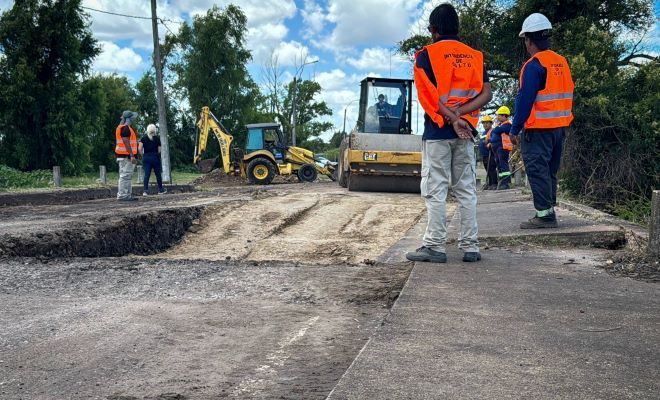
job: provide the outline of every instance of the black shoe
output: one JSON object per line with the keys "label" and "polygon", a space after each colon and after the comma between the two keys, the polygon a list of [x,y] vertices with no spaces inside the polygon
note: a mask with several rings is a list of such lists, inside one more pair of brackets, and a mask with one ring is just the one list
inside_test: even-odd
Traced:
{"label": "black shoe", "polygon": [[499,186],[498,186],[497,190],[506,190],[510,189],[509,184],[503,184]]}
{"label": "black shoe", "polygon": [[479,252],[465,252],[462,261],[465,262],[476,262],[481,260],[481,256]]}
{"label": "black shoe", "polygon": [[118,199],[118,201],[127,202],[139,201],[137,197],[128,197],[126,198],[122,198]]}
{"label": "black shoe", "polygon": [[406,253],[406,258],[411,261],[431,262],[440,263],[447,263],[447,257],[445,253],[435,251],[429,248],[422,246],[415,251]]}
{"label": "black shoe", "polygon": [[490,185],[488,189],[489,190],[497,190],[497,185]]}
{"label": "black shoe", "polygon": [[547,216],[543,217],[534,216],[533,218],[520,224],[520,229],[529,229],[552,228],[557,228],[558,226],[555,213]]}

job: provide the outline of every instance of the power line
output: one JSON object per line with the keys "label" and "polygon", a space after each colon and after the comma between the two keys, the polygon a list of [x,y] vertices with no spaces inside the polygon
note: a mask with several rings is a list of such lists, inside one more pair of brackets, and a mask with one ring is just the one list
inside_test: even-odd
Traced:
{"label": "power line", "polygon": [[[111,15],[126,17],[130,18],[148,20],[152,20],[152,17],[138,16],[112,12],[98,9],[84,6],[81,6],[81,8],[92,11]],[[158,18],[159,21],[164,24],[165,21],[173,23],[182,24],[183,22],[166,19]]]}

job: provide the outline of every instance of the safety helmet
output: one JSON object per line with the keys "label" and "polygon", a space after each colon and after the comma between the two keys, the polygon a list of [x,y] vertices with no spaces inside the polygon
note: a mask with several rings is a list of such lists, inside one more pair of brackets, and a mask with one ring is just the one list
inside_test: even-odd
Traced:
{"label": "safety helmet", "polygon": [[533,13],[526,18],[523,23],[521,32],[519,33],[519,37],[525,37],[525,33],[529,33],[543,31],[552,29],[552,26],[550,22],[547,17],[542,14],[538,13]]}
{"label": "safety helmet", "polygon": [[496,112],[497,115],[505,115],[509,116],[510,114],[510,109],[506,106],[501,106]]}
{"label": "safety helmet", "polygon": [[486,122],[493,122],[493,118],[489,115],[487,115],[483,117],[481,122],[483,123]]}

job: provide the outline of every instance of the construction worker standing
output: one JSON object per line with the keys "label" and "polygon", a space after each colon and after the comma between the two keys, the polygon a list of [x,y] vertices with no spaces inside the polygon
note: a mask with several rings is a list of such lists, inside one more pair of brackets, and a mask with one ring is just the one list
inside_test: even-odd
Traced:
{"label": "construction worker standing", "polygon": [[[525,46],[531,57],[521,69],[519,91],[516,101],[516,113],[510,134],[514,142],[521,142],[522,156],[532,193],[536,213],[534,217],[520,224],[521,229],[544,228],[556,228],[557,224],[555,210],[557,190],[557,175],[560,165],[565,129],[573,121],[572,106],[574,85],[567,60],[562,56],[549,49],[549,41],[552,27],[550,21],[541,13],[534,13],[527,17],[523,23],[519,37],[524,37]],[[523,134],[518,138],[523,128]]]}
{"label": "construction worker standing", "polygon": [[489,145],[490,138],[493,128],[493,120],[491,116],[484,116],[481,120],[484,130],[480,135],[479,148],[483,164],[487,174],[486,182],[483,187],[484,190],[492,190],[497,188],[497,180],[496,159]]}
{"label": "construction worker standing", "polygon": [[138,199],[132,196],[132,174],[135,167],[138,148],[138,143],[136,134],[131,126],[133,119],[137,117],[137,113],[127,110],[122,113],[120,123],[117,127],[115,133],[115,141],[116,145],[115,149],[116,157],[119,167],[119,174],[117,200],[121,201],[135,201]]}
{"label": "construction worker standing", "polygon": [[491,91],[482,53],[462,43],[459,38],[459,18],[453,6],[447,3],[436,6],[429,18],[429,31],[432,35],[433,43],[423,48],[415,56],[414,73],[419,102],[426,113],[422,141],[421,195],[426,201],[428,221],[422,247],[405,255],[410,261],[447,262],[446,249],[447,232],[446,215],[446,198],[450,184],[459,203],[460,223],[459,248],[463,250],[463,262],[474,262],[480,260],[476,214],[477,196],[474,176],[475,156],[472,133],[478,122],[478,109],[491,100]]}
{"label": "construction worker standing", "polygon": [[498,190],[504,190],[509,189],[511,180],[511,174],[509,166],[509,155],[513,147],[509,134],[511,127],[511,123],[508,119],[510,115],[509,107],[502,106],[496,111],[498,124],[493,130],[490,141],[497,160],[498,176],[499,181]]}

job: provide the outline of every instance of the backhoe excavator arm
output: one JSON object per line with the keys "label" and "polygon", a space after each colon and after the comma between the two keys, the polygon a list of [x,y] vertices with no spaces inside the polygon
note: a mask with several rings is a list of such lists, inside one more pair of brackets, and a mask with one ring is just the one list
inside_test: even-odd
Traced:
{"label": "backhoe excavator arm", "polygon": [[193,163],[197,165],[201,159],[202,155],[206,149],[209,136],[209,129],[213,132],[219,143],[224,172],[229,174],[232,170],[231,149],[233,141],[233,137],[222,124],[205,105],[200,113],[200,117],[197,123],[198,129],[194,153]]}

